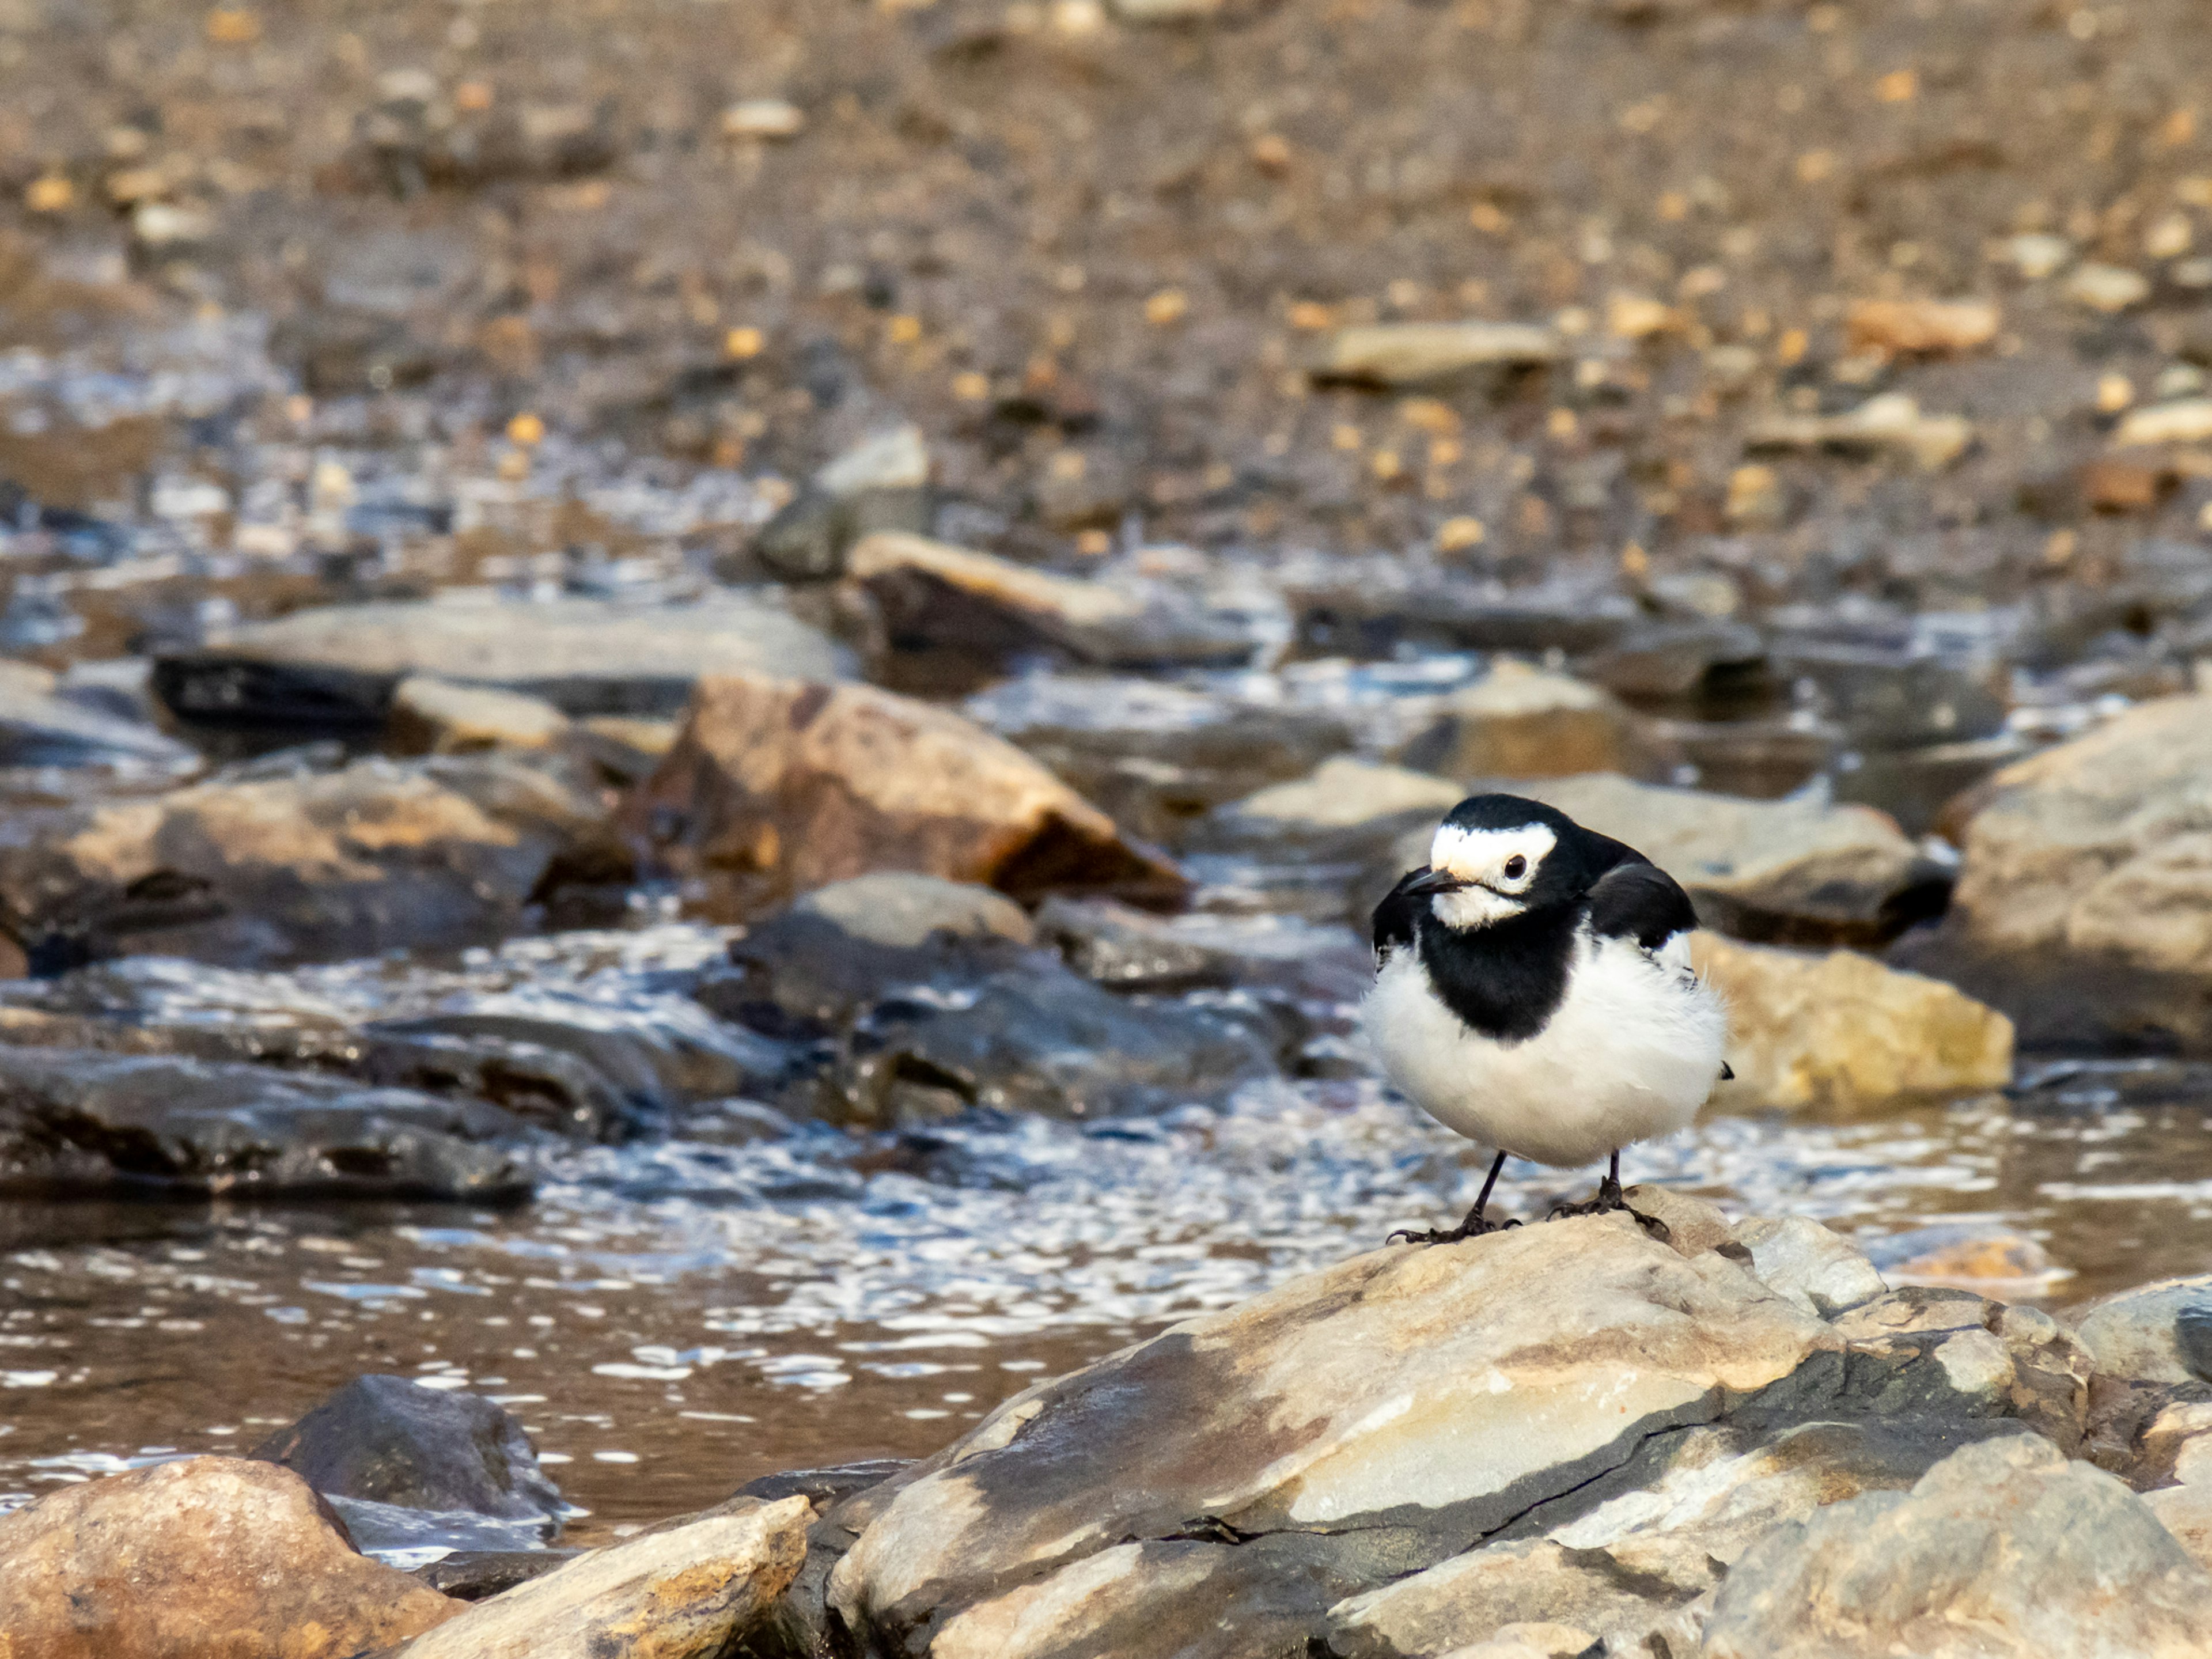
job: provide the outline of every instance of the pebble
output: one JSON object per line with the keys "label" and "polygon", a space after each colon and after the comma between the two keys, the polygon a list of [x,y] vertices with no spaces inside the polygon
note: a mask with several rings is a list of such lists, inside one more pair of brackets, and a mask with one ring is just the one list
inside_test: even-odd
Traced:
{"label": "pebble", "polygon": [[2147,447],[2169,444],[2201,442],[2212,438],[2212,398],[2188,398],[2135,409],[2124,418],[2113,434],[2112,441],[2116,447]]}
{"label": "pebble", "polygon": [[805,129],[806,116],[797,106],[781,99],[764,98],[740,100],[724,110],[721,118],[722,131],[726,137],[785,140],[797,137]]}
{"label": "pebble", "polygon": [[2086,264],[2074,270],[2063,286],[2065,297],[2079,306],[2108,314],[2118,313],[2141,303],[2150,293],[2150,283],[2136,270],[2100,264]]}
{"label": "pebble", "polygon": [[1862,301],[1852,306],[1847,316],[1847,337],[1853,348],[1910,354],[1969,351],[1993,342],[2000,330],[2001,314],[1996,304],[1978,300],[1940,301],[1924,300]]}
{"label": "pebble", "polygon": [[1417,385],[1443,380],[1476,368],[1539,365],[1558,361],[1564,349],[1557,331],[1540,325],[1463,320],[1456,323],[1401,323],[1358,325],[1340,330],[1328,338],[1309,373],[1319,383],[1346,381],[1394,386]]}

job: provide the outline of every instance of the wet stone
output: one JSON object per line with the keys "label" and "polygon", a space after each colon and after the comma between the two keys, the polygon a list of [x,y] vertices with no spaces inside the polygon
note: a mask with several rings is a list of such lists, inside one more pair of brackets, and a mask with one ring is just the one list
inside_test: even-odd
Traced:
{"label": "wet stone", "polygon": [[125,1194],[222,1194],[235,1198],[308,1194],[373,1194],[500,1204],[528,1196],[532,1177],[498,1143],[526,1138],[525,1121],[481,1101],[455,1100],[252,1066],[58,1049],[0,1049],[0,1188],[16,1195]]}
{"label": "wet stone", "polygon": [[538,1465],[536,1450],[519,1420],[492,1401],[464,1392],[422,1388],[404,1376],[366,1376],[346,1384],[289,1427],[270,1436],[253,1449],[253,1457],[293,1469],[323,1495],[424,1511],[455,1511],[530,1525],[542,1539],[558,1533],[564,1509],[557,1487]]}

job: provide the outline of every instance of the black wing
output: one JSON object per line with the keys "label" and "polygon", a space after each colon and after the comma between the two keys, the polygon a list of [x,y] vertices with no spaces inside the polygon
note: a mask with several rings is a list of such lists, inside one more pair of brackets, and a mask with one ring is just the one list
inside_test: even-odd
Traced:
{"label": "black wing", "polygon": [[1429,866],[1425,866],[1407,872],[1374,910],[1372,919],[1372,940],[1378,964],[1395,948],[1413,946],[1417,941],[1417,922],[1426,900],[1421,896],[1409,893],[1405,890],[1418,878],[1430,874]]}
{"label": "black wing", "polygon": [[1588,911],[1590,928],[1598,936],[1632,939],[1644,950],[1656,950],[1673,935],[1694,930],[1698,924],[1692,902],[1681,887],[1663,871],[1640,859],[1618,865],[1601,878],[1590,890]]}

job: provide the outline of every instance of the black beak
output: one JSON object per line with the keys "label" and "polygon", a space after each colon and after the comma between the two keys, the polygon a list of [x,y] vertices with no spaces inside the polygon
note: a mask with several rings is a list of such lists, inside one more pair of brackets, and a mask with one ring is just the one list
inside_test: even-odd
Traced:
{"label": "black beak", "polygon": [[1402,885],[1401,890],[1408,896],[1425,896],[1462,890],[1471,884],[1446,872],[1431,869],[1424,869],[1412,875]]}

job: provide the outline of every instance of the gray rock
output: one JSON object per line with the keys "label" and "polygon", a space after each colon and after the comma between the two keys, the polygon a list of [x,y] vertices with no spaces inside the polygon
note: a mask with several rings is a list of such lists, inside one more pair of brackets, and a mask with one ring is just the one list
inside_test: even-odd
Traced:
{"label": "gray rock", "polygon": [[520,1421],[494,1402],[464,1392],[427,1389],[402,1376],[363,1376],[342,1387],[293,1425],[264,1439],[251,1455],[294,1469],[325,1496],[414,1511],[451,1511],[523,1524],[538,1540],[557,1534],[566,1511],[557,1487],[539,1466],[535,1449]]}
{"label": "gray rock", "polygon": [[751,551],[763,566],[782,580],[817,583],[844,574],[850,550],[868,535],[881,532],[919,533],[928,530],[933,514],[930,489],[931,459],[921,431],[908,423],[868,436],[820,468],[796,497],[778,511],[755,538]]}
{"label": "gray rock", "polygon": [[404,754],[457,754],[501,748],[542,750],[557,744],[572,727],[568,717],[545,699],[511,691],[457,684],[428,676],[412,676],[400,682],[393,692],[388,734],[392,750]]}
{"label": "gray rock", "polygon": [[2202,1652],[2204,1632],[2212,1627],[2212,1578],[2124,1485],[2028,1436],[1965,1447],[1932,1469],[1906,1493],[1877,1492],[1850,1499],[1781,1528],[1741,1558],[1718,1593],[1702,1651],[1714,1659],[1875,1659],[1904,1652],[1934,1659],[2036,1659],[2061,1653],[2077,1659],[2179,1659]]}
{"label": "gray rock", "polygon": [[1415,815],[1438,821],[1468,793],[1462,785],[1431,773],[1340,757],[1325,762],[1310,775],[1259,791],[1224,808],[1221,820],[1231,832],[1257,837],[1327,835]]}
{"label": "gray rock", "polygon": [[2212,1382],[2212,1274],[2160,1280],[2102,1300],[2075,1319],[2075,1333],[2094,1356],[2100,1373],[2127,1381],[2160,1383]]}
{"label": "gray rock", "polygon": [[405,763],[370,758],[334,771],[264,768],[222,775],[163,795],[13,815],[0,830],[0,919],[42,967],[134,949],[234,964],[338,959],[399,948],[450,948],[488,942],[512,931],[556,871],[628,870],[629,854],[605,829],[606,804],[558,773],[500,756],[463,756]]}
{"label": "gray rock", "polygon": [[1538,659],[1554,649],[1577,657],[1614,645],[1639,615],[1626,596],[1577,589],[1521,591],[1500,596],[1473,583],[1431,576],[1408,576],[1401,569],[1369,569],[1342,580],[1296,586],[1289,592],[1298,642],[1309,653],[1365,659],[1388,658],[1402,645],[1445,650],[1497,650]]}
{"label": "gray rock", "polygon": [[963,711],[1030,754],[1137,834],[1172,844],[1207,812],[1273,783],[1301,778],[1325,758],[1352,746],[1353,732],[1334,714],[1248,702],[1233,696],[1156,680],[1036,673],[1007,682],[967,699]]}
{"label": "gray rock", "polygon": [[532,1178],[508,1154],[487,1143],[519,1139],[527,1132],[524,1120],[481,1101],[447,1100],[405,1090],[365,1088],[344,1079],[287,1073],[259,1066],[69,1050],[0,1048],[0,1191],[23,1195],[131,1193],[219,1194],[235,1199],[300,1194],[410,1196],[492,1204],[526,1197]]}
{"label": "gray rock", "polygon": [[272,622],[241,624],[213,635],[197,650],[158,658],[154,683],[163,702],[182,720],[214,724],[284,724],[338,727],[382,725],[398,684],[411,674],[520,692],[543,699],[569,714],[672,714],[705,675],[738,672],[834,679],[849,666],[846,653],[759,591],[721,591],[684,605],[657,605],[580,597],[528,603],[467,592],[424,602],[383,602],[301,611]]}
{"label": "gray rock", "polygon": [[918,946],[939,930],[968,938],[991,933],[1024,945],[1031,942],[1035,930],[1022,908],[990,888],[905,872],[879,871],[815,890],[794,902],[794,911],[826,919],[858,940],[901,948]]}
{"label": "gray rock", "polygon": [[52,676],[11,674],[0,680],[0,769],[116,767],[179,776],[200,765],[198,753],[149,723],[52,690]]}
{"label": "gray rock", "polygon": [[1870,1261],[1850,1242],[1808,1217],[1791,1217],[1747,1220],[1734,1231],[1733,1241],[1751,1252],[1751,1272],[1768,1287],[1810,1312],[1826,1319],[1875,1299],[1888,1288]]}

